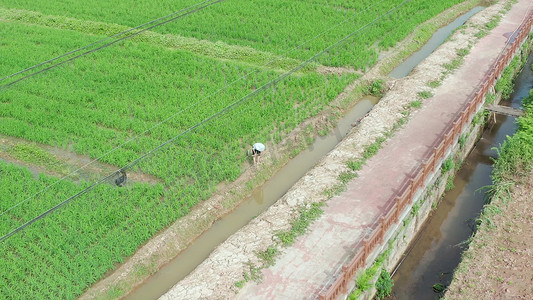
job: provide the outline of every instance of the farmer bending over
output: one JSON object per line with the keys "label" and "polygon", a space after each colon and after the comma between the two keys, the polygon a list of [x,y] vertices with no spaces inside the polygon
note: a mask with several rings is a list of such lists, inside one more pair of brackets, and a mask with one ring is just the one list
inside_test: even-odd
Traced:
{"label": "farmer bending over", "polygon": [[261,153],[262,152],[266,149],[265,145],[261,143],[254,143],[252,149],[252,155],[254,163],[255,164],[257,164],[259,161]]}

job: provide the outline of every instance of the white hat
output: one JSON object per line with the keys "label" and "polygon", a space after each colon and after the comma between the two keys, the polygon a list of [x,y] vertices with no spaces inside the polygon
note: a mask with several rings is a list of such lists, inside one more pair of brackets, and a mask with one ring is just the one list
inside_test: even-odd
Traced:
{"label": "white hat", "polygon": [[254,149],[261,152],[265,150],[266,148],[264,144],[260,143],[256,143],[253,145],[253,149]]}

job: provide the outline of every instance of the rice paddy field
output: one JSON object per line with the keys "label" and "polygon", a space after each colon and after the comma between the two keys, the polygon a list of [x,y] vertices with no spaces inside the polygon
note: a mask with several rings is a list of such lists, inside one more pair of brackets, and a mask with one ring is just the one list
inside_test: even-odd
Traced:
{"label": "rice paddy field", "polygon": [[[305,120],[320,113],[362,72],[375,64],[380,53],[389,49],[404,38],[418,25],[461,1],[455,0],[369,1],[242,0],[210,1],[213,5],[18,82],[26,74],[10,75],[47,60],[195,4],[201,1],[137,1],[67,0],[57,1],[3,0],[0,4],[0,198],[0,236],[4,236],[104,177],[104,173],[88,169],[60,180],[74,170],[59,152],[98,161],[118,169],[125,166],[154,180],[130,180],[123,188],[105,181],[59,209],[0,242],[0,297],[10,299],[74,299],[132,254],[152,236],[187,213],[197,203],[210,197],[219,183],[236,180],[244,172],[247,147],[258,140],[278,143]],[[319,72],[324,67],[341,67],[338,72]],[[146,159],[136,160],[150,151]]]}

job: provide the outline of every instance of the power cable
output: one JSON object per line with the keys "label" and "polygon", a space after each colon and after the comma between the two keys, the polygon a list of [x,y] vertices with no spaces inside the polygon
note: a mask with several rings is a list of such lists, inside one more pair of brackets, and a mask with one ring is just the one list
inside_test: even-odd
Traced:
{"label": "power cable", "polygon": [[[254,71],[249,71],[240,77],[234,80],[222,88],[221,88],[207,96],[193,103],[163,120],[150,128],[147,129],[143,132],[131,138],[84,165],[64,176],[55,182],[49,185],[25,199],[7,209],[0,214],[0,217],[11,210],[21,205],[37,195],[40,194],[56,184],[70,177],[79,171],[100,160],[104,157],[112,153],[133,141],[164,124],[170,120],[173,119],[182,113],[192,108],[223,91],[252,73]],[[335,28],[336,28],[345,23],[351,19],[355,19],[354,18],[347,18],[343,21],[314,36],[310,39],[291,49],[285,51],[284,56],[293,51],[314,40]],[[283,58],[283,55],[267,62],[262,66],[267,66]],[[372,8],[371,5],[358,13],[360,14]],[[386,0],[382,0],[374,5],[378,5]]]}
{"label": "power cable", "polygon": [[36,75],[57,67],[81,57],[87,55],[105,48],[110,46],[118,42],[132,37],[156,27],[160,26],[178,19],[196,12],[220,2],[227,1],[225,0],[217,0],[215,1],[204,5],[194,9],[173,17],[168,20],[155,24],[126,36],[114,40],[110,42],[96,48],[83,52],[82,53],[57,63],[53,65],[40,70],[29,74],[13,81],[7,84],[0,86],[0,89],[4,89],[9,87],[23,80],[27,79]]}
{"label": "power cable", "polygon": [[184,8],[180,10],[159,18],[152,20],[148,22],[129,29],[115,34],[111,36],[99,40],[87,45],[68,52],[61,55],[32,66],[2,78],[0,78],[0,82],[13,77],[17,75],[34,69],[46,64],[75,53],[101,43],[105,41],[125,34],[137,29],[139,29],[145,26],[167,18],[195,7],[214,0],[207,0],[202,2],[201,2],[191,6]]}
{"label": "power cable", "polygon": [[252,92],[229,105],[223,109],[200,122],[192,126],[153,149],[127,164],[121,168],[72,196],[49,209],[40,215],[28,221],[0,238],[0,243],[40,219],[68,203],[72,200],[92,190],[98,185],[110,179],[126,169],[138,164],[143,159],[166,146],[182,136],[209,122],[239,106],[247,100],[262,91],[278,83],[292,74],[300,70],[320,56],[341,44],[352,37],[358,34],[363,30],[380,20],[412,0],[406,0],[401,3],[380,16],[371,21],[345,37],[329,46],[324,49],[285,73],[258,88]]}

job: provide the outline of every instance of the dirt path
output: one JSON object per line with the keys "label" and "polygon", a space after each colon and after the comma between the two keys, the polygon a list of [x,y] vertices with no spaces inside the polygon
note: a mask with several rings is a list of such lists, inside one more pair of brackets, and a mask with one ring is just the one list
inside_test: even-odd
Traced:
{"label": "dirt path", "polygon": [[[433,91],[436,96],[424,101],[421,109],[414,114],[408,126],[396,133],[359,173],[359,177],[349,184],[348,191],[329,200],[324,215],[310,227],[310,232],[299,239],[292,247],[284,249],[275,265],[262,271],[263,283],[246,283],[240,292],[235,286],[235,282],[242,280],[247,263],[259,263],[255,253],[266,249],[274,243],[272,238],[277,231],[287,229],[296,209],[307,204],[326,200],[323,192],[337,183],[337,176],[347,169],[345,162],[360,157],[363,148],[394,126],[411,101],[418,99],[418,92],[432,90],[426,85],[432,81],[438,81],[446,70],[441,64],[451,62],[457,55],[457,50],[468,47],[470,42],[476,40],[475,34],[479,32],[479,27],[500,11],[506,3],[499,3],[483,11],[472,19],[468,28],[459,31],[446,43],[427,59],[407,78],[395,81],[391,90],[353,132],[273,206],[223,243],[192,273],[173,288],[162,299],[210,298],[233,298],[238,291],[238,298],[288,298],[293,299],[312,296],[330,279],[330,275],[344,260],[349,248],[364,232],[393,192],[395,185],[403,181],[408,172],[420,162],[419,157],[434,143],[437,136],[460,108],[506,42],[505,33],[514,30],[521,22],[531,1],[523,0],[515,4],[499,26],[477,44],[465,58],[465,64]],[[409,141],[410,148],[405,147],[405,141]]]}
{"label": "dirt path", "polygon": [[500,208],[501,212],[491,217],[491,227],[483,225],[481,230],[477,232],[469,248],[463,255],[463,260],[455,273],[454,278],[445,296],[446,299],[533,299],[533,251],[531,247],[533,243],[533,211],[531,207],[533,203],[533,173],[529,173],[529,177],[515,179],[518,184],[514,187],[511,197],[512,201],[507,204],[500,203],[494,204]]}

